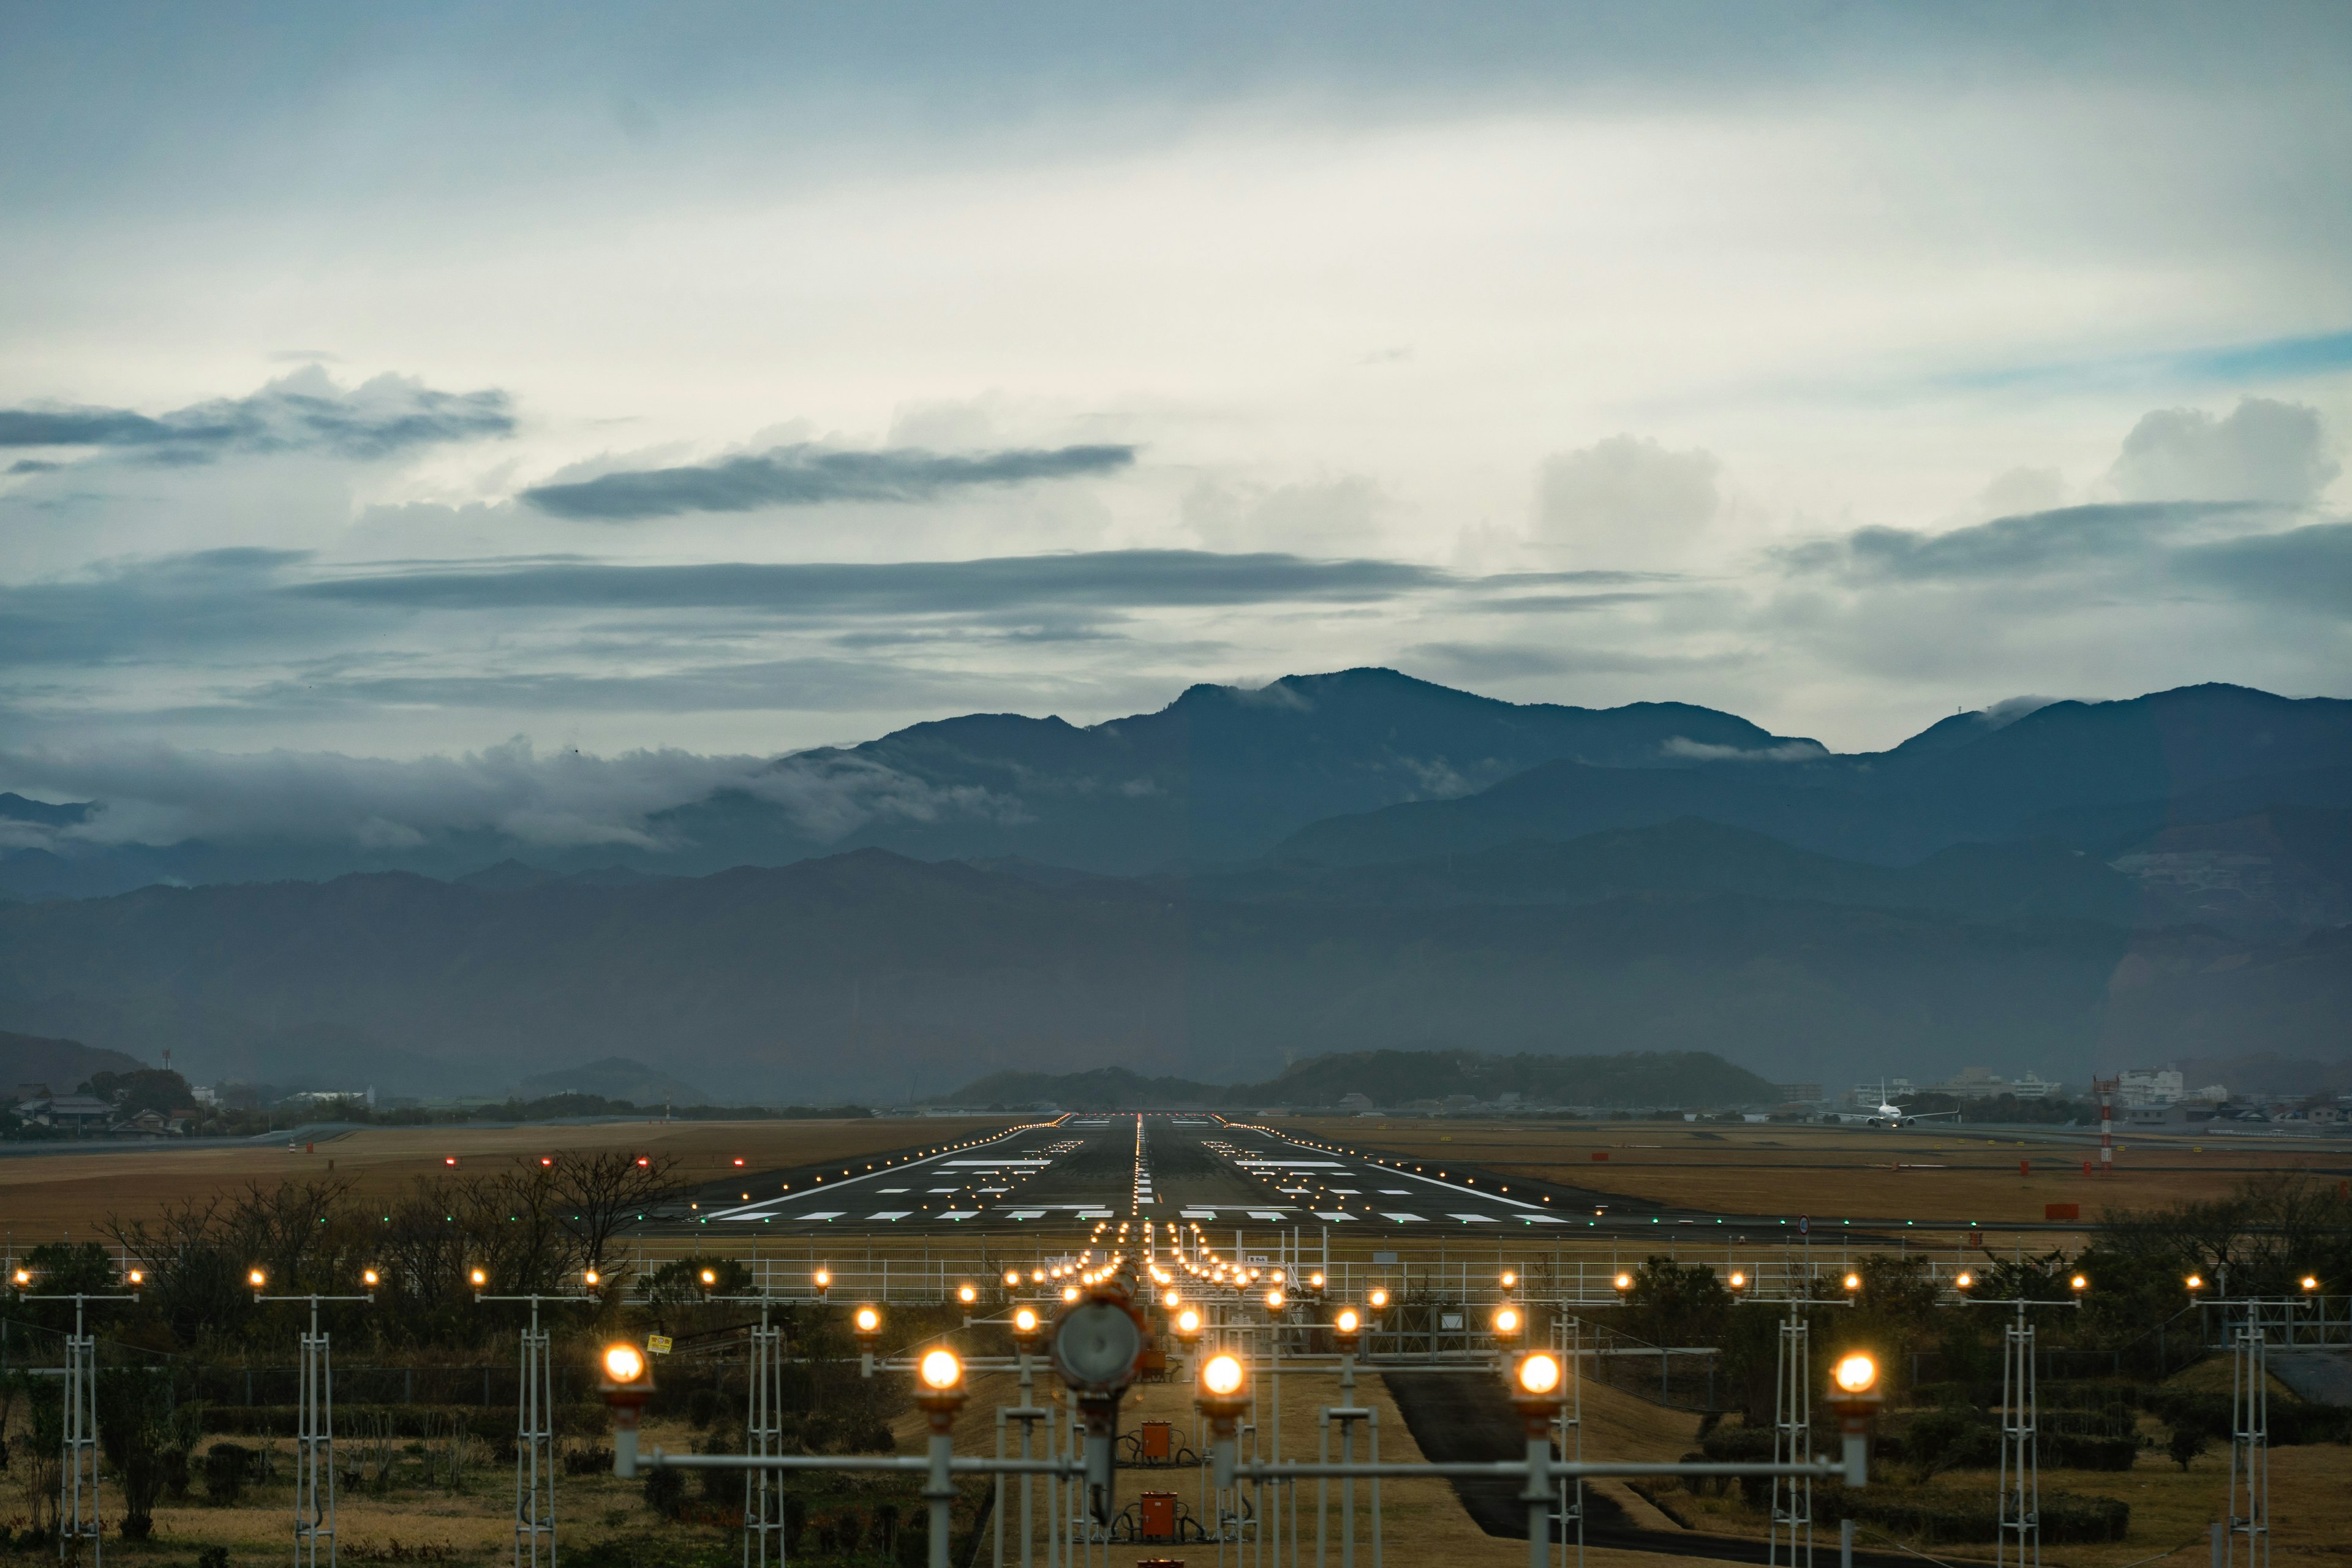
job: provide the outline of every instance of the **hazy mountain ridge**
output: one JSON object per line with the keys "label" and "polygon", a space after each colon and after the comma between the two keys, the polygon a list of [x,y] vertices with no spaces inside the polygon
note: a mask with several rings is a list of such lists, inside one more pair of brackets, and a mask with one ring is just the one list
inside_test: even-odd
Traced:
{"label": "hazy mountain ridge", "polygon": [[[850,748],[824,748],[777,759],[748,787],[725,789],[652,813],[643,826],[654,847],[611,843],[551,849],[486,831],[435,831],[415,847],[382,850],[313,842],[93,846],[68,837],[0,857],[0,898],[100,897],[152,884],[311,879],[380,869],[455,879],[506,860],[554,876],[612,868],[664,875],[700,875],[739,865],[778,865],[869,846],[929,859],[1015,857],[1109,874],[1248,858],[1316,819],[1389,804],[1472,793],[1545,761],[1570,757],[1601,766],[1701,766],[1701,755],[1819,749],[1705,707],[1644,702],[1607,710],[1499,701],[1378,668],[1286,678],[1259,689],[1195,685],[1161,710],[1079,728],[1059,719],[983,713],[917,724]],[[50,827],[79,821],[91,806],[26,804]]]}
{"label": "hazy mountain ridge", "polygon": [[[1718,763],[1702,769],[1596,768],[1571,760],[1542,763],[1474,796],[1403,804],[1329,819],[1288,837],[1274,858],[1339,865],[1404,860],[1481,849],[1528,837],[1563,840],[1690,816],[1763,833],[1801,847],[1899,866],[1956,843],[2065,835],[2084,848],[2110,846],[2178,821],[2242,816],[2278,805],[2352,807],[2352,700],[2280,698],[2248,689],[2211,684],[2108,703],[2053,702],[1963,743],[1770,763]],[[2082,842],[2082,828],[2103,829],[2106,845]]]}
{"label": "hazy mountain ridge", "polygon": [[2029,912],[2003,920],[1741,891],[1635,891],[1555,903],[1244,900],[1190,895],[1170,880],[1087,879],[1063,884],[866,850],[819,861],[614,886],[567,880],[501,891],[393,873],[310,883],[146,889],[113,899],[0,908],[0,1021],[150,1057],[170,1045],[189,1070],[286,1082],[307,1070],[399,1089],[496,1089],[561,1062],[623,1055],[746,1098],[903,1100],[997,1069],[1065,1071],[1119,1064],[1206,1081],[1246,1080],[1283,1053],[1458,1047],[1556,1055],[1711,1050],[1781,1081],[1986,1066],[2076,1074],[2094,1060],[2222,1055],[2258,1037],[2286,1055],[2333,1057],[2352,1003],[2352,932],[2267,945],[2197,929],[2148,931]]}
{"label": "hazy mountain ridge", "polygon": [[1465,1094],[1487,1101],[1513,1093],[1529,1104],[1624,1105],[1772,1103],[1775,1086],[1711,1053],[1633,1053],[1599,1057],[1496,1056],[1468,1050],[1335,1052],[1296,1063],[1265,1082],[1214,1085],[1171,1078],[1148,1079],[1120,1068],[1063,1075],[1014,1071],[992,1074],[940,1099],[942,1103],[963,1105],[1045,1101],[1076,1109],[1296,1106],[1335,1106],[1348,1094],[1363,1094],[1379,1105],[1392,1106]]}

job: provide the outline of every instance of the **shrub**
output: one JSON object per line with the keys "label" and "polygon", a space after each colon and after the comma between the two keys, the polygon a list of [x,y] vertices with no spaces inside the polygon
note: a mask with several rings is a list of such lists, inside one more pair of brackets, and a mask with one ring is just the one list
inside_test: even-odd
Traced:
{"label": "shrub", "polygon": [[647,1473],[643,1486],[646,1505],[664,1520],[676,1521],[682,1515],[686,1503],[684,1472],[668,1468],[656,1468]]}
{"label": "shrub", "polygon": [[254,1457],[253,1451],[239,1445],[216,1442],[205,1455],[204,1465],[204,1479],[207,1500],[215,1506],[233,1506],[241,1495],[242,1488],[250,1472]]}

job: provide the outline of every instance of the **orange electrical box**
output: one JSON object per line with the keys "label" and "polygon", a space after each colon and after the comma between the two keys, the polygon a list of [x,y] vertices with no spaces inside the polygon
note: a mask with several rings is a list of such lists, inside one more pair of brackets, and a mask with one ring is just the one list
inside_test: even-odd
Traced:
{"label": "orange electrical box", "polygon": [[2045,1205],[2045,1221],[2077,1220],[2080,1216],[2080,1205],[2075,1203],[2051,1203]]}
{"label": "orange electrical box", "polygon": [[1172,1424],[1163,1421],[1145,1421],[1139,1426],[1139,1457],[1146,1461],[1167,1461],[1172,1455]]}
{"label": "orange electrical box", "polygon": [[1591,1154],[1591,1159],[1595,1162],[1606,1162],[1611,1158],[1607,1151],[1595,1151]]}
{"label": "orange electrical box", "polygon": [[1171,1491],[1144,1490],[1139,1497],[1139,1537],[1146,1542],[1163,1542],[1174,1540],[1176,1535],[1176,1507],[1177,1494]]}

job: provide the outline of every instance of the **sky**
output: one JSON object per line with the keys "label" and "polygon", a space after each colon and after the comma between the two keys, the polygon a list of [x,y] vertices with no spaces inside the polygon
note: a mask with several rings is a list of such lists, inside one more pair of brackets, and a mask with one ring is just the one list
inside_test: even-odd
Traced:
{"label": "sky", "polygon": [[1520,702],[1704,702],[1842,751],[1885,747],[1947,714],[2029,695],[2111,699],[2204,680],[2352,697],[2352,12],[2340,5],[1909,5],[1086,6],[53,6],[5,2],[0,31],[0,790],[153,805],[268,776],[345,780],[352,824],[456,771],[519,808],[556,810],[561,769],[604,768],[621,798],[963,710],[1100,719],[1160,707],[1186,686],[1375,664]]}

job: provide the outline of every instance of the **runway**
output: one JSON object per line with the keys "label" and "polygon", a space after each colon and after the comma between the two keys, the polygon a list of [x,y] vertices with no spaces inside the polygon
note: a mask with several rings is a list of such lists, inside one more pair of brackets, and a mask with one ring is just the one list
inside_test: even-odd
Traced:
{"label": "runway", "polygon": [[766,1172],[698,1192],[679,1217],[715,1229],[792,1233],[827,1227],[963,1231],[1128,1222],[1361,1227],[1363,1233],[1588,1226],[1596,1211],[1591,1201],[1557,1187],[1526,1188],[1517,1194],[1493,1179],[1428,1169],[1425,1163],[1351,1153],[1208,1112],[1071,1114],[971,1142],[846,1164],[785,1182]]}

